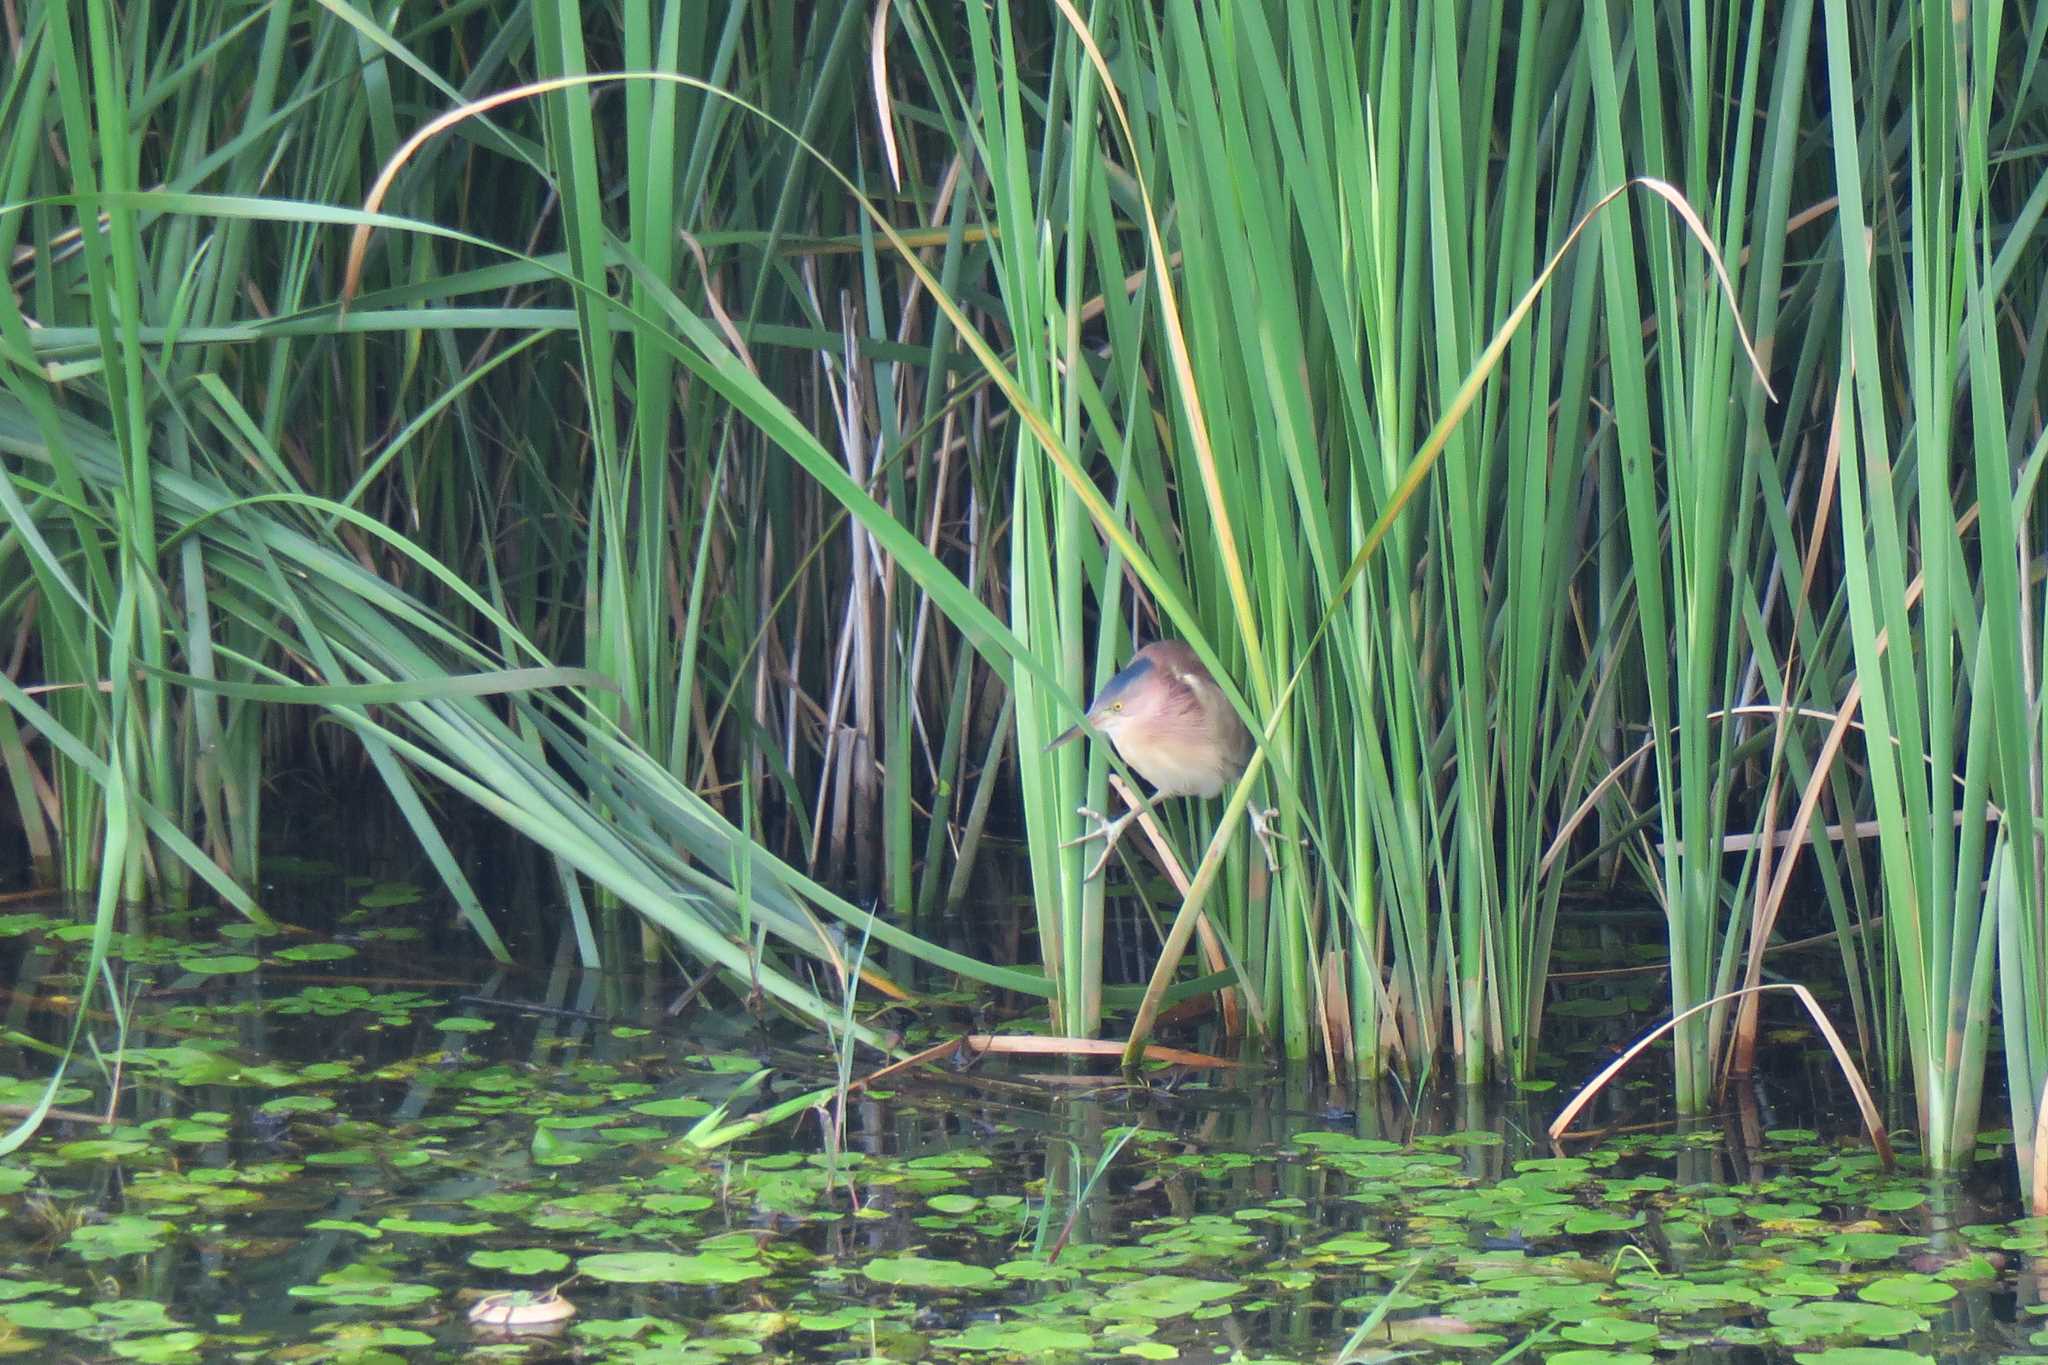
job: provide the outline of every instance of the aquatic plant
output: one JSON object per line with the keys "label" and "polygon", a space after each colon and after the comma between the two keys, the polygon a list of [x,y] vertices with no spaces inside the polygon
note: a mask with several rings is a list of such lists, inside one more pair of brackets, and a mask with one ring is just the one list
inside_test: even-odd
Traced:
{"label": "aquatic plant", "polygon": [[[1143,1032],[1161,1005],[1227,984],[1280,1051],[1339,1075],[1530,1076],[1550,999],[1561,896],[1574,882],[1648,900],[1664,918],[1677,1106],[1691,1113],[1754,1058],[1763,1022],[1735,996],[1793,924],[1835,935],[1847,1032],[1876,1073],[1911,1082],[1930,1160],[1954,1168],[1973,1153],[1996,994],[2020,1161],[2031,1171],[2048,1050],[2040,737],[2041,212],[2039,15],[1803,0],[1712,15],[1657,2],[1540,14],[1501,5],[844,5],[802,26],[771,6],[494,0],[379,17],[347,5],[25,5],[1,91],[0,230],[13,288],[0,294],[0,745],[10,811],[40,878],[92,894],[102,946],[121,901],[211,895],[261,923],[259,838],[271,782],[289,767],[381,788],[486,949],[503,947],[449,834],[452,797],[548,850],[582,959],[677,951],[735,1001],[762,1000],[868,1044],[846,933],[939,973],[1048,1000],[1063,1033]],[[1198,980],[1170,952],[1153,993],[1105,984],[1106,884],[1083,880],[1072,811],[1110,791],[1105,754],[1041,750],[1140,637],[1183,637],[1229,686],[1261,745],[1251,779],[1221,810],[1163,814],[1208,937]],[[1022,836],[1037,965],[990,963],[939,944],[997,837]],[[1227,836],[1258,785],[1305,848],[1268,879]]]}

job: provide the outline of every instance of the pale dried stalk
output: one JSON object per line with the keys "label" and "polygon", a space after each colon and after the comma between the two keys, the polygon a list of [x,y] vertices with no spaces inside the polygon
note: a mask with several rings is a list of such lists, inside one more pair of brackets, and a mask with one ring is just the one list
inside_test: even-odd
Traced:
{"label": "pale dried stalk", "polygon": [[1843,1042],[1810,990],[1798,983],[1772,983],[1744,987],[1710,998],[1663,1022],[1628,1048],[1573,1097],[1547,1129],[1551,1140],[1558,1141],[1583,1109],[1621,1071],[1655,1041],[1685,1019],[1736,998],[1763,991],[1788,990],[1796,994],[1834,1054],[1852,1090],[1871,1140],[1886,1170],[1892,1169],[1895,1163],[1885,1124],[1878,1114],[1873,1097]]}
{"label": "pale dried stalk", "polygon": [[[1109,780],[1112,787],[1127,806],[1138,812],[1138,820],[1173,885],[1184,899],[1189,893],[1191,882],[1157,824],[1149,807],[1141,802],[1119,774],[1111,774]],[[1220,937],[1205,911],[1199,917],[1196,926],[1206,967],[1211,972],[1224,971],[1228,965]],[[1227,988],[1219,992],[1219,1005],[1228,1036],[1241,1037],[1242,1021],[1237,988]],[[1263,1033],[1263,1012],[1254,1000],[1253,1007]]]}

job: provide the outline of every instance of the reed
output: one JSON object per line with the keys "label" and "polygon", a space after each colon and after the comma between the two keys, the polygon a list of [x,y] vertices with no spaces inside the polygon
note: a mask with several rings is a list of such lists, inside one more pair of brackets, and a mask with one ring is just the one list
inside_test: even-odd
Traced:
{"label": "reed", "polygon": [[[1764,954],[1794,926],[1838,934],[1847,1035],[1918,1097],[1925,1147],[1941,1165],[1969,1160],[1998,1014],[2020,1147],[2030,1153],[2048,1061],[2040,720],[2043,347],[2040,13],[1809,0],[1707,12],[1652,0],[1569,9],[1111,0],[822,8],[646,0],[599,12],[561,0],[483,0],[384,17],[338,5],[26,4],[0,92],[0,235],[13,288],[0,293],[0,796],[41,879],[92,892],[103,925],[121,901],[212,894],[255,916],[266,786],[284,764],[353,765],[381,784],[487,950],[504,950],[436,815],[445,796],[474,801],[554,856],[567,932],[590,963],[629,926],[835,1035],[867,1039],[838,925],[872,935],[871,969],[937,972],[1046,999],[1055,1031],[1121,1034],[1160,997],[1103,983],[1106,887],[1067,843],[1117,771],[1104,746],[1043,749],[1139,642],[1164,633],[1193,644],[1262,739],[1248,791],[1161,812],[1217,941],[1217,960],[1159,973],[1174,998],[1231,980],[1275,1049],[1341,1076],[1527,1077],[1539,1061],[1563,889],[1593,882],[1666,914],[1676,1103],[1693,1111],[1756,1056]],[[1012,840],[1033,891],[1026,964],[986,963],[942,947],[992,848]],[[1255,795],[1300,842],[1267,879],[1233,826]]]}

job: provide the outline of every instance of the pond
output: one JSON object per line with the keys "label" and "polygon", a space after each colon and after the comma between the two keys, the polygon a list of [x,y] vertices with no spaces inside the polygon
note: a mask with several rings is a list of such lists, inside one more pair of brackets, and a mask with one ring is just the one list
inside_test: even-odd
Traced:
{"label": "pond", "polygon": [[[1354,1359],[1867,1363],[2030,1358],[2048,1340],[2035,1265],[2048,1231],[2010,1206],[2011,1154],[1988,1135],[1978,1180],[1940,1183],[1880,1168],[1820,1062],[1801,1049],[1777,1080],[1712,1121],[1673,1127],[1655,1073],[1618,1087],[1584,1123],[1600,1132],[1555,1150],[1542,1134],[1566,1091],[1333,1094],[1296,1071],[1159,1069],[1142,1088],[1047,1061],[899,1073],[838,1103],[833,1060],[820,1046],[692,1005],[677,1016],[635,979],[570,970],[524,973],[439,955],[421,935],[417,892],[368,885],[340,939],[258,934],[205,912],[164,918],[113,944],[126,1024],[98,1006],[55,1100],[61,1113],[0,1165],[6,1263],[0,1271],[0,1352],[66,1359],[329,1361],[1137,1360],[1330,1362],[1368,1320]],[[37,1102],[70,1026],[88,932],[47,902],[0,903],[0,945],[15,963],[6,1034],[14,1111]],[[557,1290],[573,1317],[512,1334],[470,1319],[484,1295]],[[913,1045],[950,1027],[940,1011],[905,1033]]]}

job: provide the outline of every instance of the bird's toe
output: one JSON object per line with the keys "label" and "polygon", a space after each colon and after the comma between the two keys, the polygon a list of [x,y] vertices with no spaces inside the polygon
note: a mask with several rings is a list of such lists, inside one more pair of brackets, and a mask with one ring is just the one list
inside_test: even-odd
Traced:
{"label": "bird's toe", "polygon": [[1287,835],[1277,830],[1273,823],[1280,814],[1278,807],[1257,808],[1252,806],[1248,812],[1253,829],[1265,858],[1269,873],[1277,872],[1278,862],[1274,844],[1276,838],[1295,843],[1307,843],[1304,837]]}

